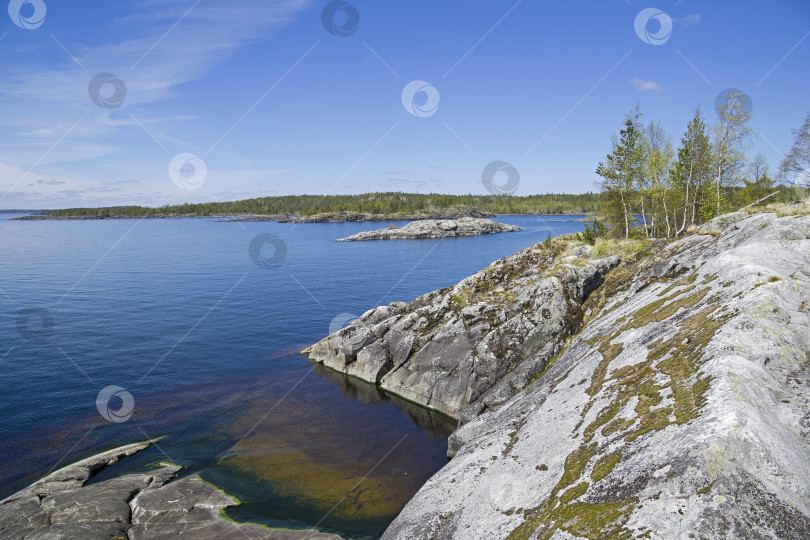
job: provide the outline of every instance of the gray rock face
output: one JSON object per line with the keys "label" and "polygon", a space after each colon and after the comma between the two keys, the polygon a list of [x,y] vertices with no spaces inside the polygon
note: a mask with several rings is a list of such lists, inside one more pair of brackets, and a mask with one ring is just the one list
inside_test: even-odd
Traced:
{"label": "gray rock face", "polygon": [[487,219],[465,217],[457,220],[424,220],[412,222],[400,228],[394,227],[372,231],[366,231],[338,240],[342,242],[355,241],[405,239],[424,239],[466,236],[473,236],[506,232],[521,231],[520,227],[500,223]]}
{"label": "gray rock face", "polygon": [[582,303],[610,269],[620,263],[618,255],[591,262],[589,249],[573,251],[561,240],[550,245],[539,244],[496,262],[452,287],[428,293],[408,304],[397,302],[371,310],[350,325],[305,350],[311,359],[331,368],[379,385],[386,390],[465,422],[509,399],[543,371],[547,363],[562,347],[565,339],[580,328],[583,314]]}
{"label": "gray rock face", "polygon": [[197,475],[171,481],[181,468],[173,465],[163,465],[147,474],[131,474],[88,485],[84,485],[93,474],[148,447],[151,441],[124,446],[96,455],[59,470],[0,502],[0,537],[4,539],[47,540],[82,538],[87,540],[119,538],[133,540],[174,538],[178,536],[200,539],[238,538],[284,540],[336,540],[341,537],[316,531],[269,529],[258,525],[234,523],[220,518],[219,513],[222,508],[236,505],[239,501],[203,481]]}
{"label": "gray rock face", "polygon": [[776,214],[747,215],[742,213],[722,217],[638,262],[615,269],[583,306],[589,321],[542,376],[505,403],[471,419],[450,436],[458,454],[419,491],[385,533],[383,539],[616,538],[810,538],[810,228],[810,216],[778,218]]}

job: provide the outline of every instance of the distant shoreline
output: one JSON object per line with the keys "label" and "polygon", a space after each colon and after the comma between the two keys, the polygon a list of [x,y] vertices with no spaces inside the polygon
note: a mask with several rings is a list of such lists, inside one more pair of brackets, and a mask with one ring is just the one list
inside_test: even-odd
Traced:
{"label": "distant shoreline", "polygon": [[524,195],[461,195],[405,193],[401,192],[374,192],[351,195],[299,195],[264,197],[234,201],[172,204],[156,207],[132,205],[97,207],[77,207],[57,209],[41,209],[22,219],[29,220],[60,219],[126,219],[146,217],[157,219],[188,217],[204,217],[243,221],[269,221],[306,223],[440,219],[459,219],[464,217],[487,218],[499,215],[553,215],[598,213],[603,196],[597,193]]}
{"label": "distant shoreline", "polygon": [[[336,215],[319,214],[308,216],[250,215],[233,214],[211,215],[187,214],[156,214],[152,215],[132,215],[96,216],[89,215],[69,216],[39,215],[30,215],[13,218],[10,220],[29,221],[64,221],[142,219],[200,219],[204,218],[220,222],[255,222],[264,221],[280,223],[340,223],[363,222],[410,221],[417,221],[429,219],[457,219],[458,215],[429,214],[425,215],[403,214],[378,214]],[[535,213],[523,213],[493,214],[485,212],[477,212],[471,217],[534,216],[553,216],[557,217],[578,216],[588,216],[583,218],[573,219],[568,221],[585,222],[595,217],[585,213],[563,213],[557,214]]]}

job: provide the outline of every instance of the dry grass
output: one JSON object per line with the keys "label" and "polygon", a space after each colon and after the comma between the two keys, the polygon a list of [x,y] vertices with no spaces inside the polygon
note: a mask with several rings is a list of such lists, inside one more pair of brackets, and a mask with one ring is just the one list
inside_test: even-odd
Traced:
{"label": "dry grass", "polygon": [[625,258],[634,258],[649,251],[650,245],[649,241],[645,239],[633,239],[615,238],[605,239],[599,238],[593,247],[592,254],[595,257],[601,257],[610,254],[618,254]]}
{"label": "dry grass", "polygon": [[779,217],[794,216],[799,216],[810,215],[810,198],[809,198],[793,203],[772,203],[768,204],[763,207],[753,207],[744,209],[744,211],[750,214],[753,214],[765,212],[771,212],[776,213]]}
{"label": "dry grass", "polygon": [[592,256],[596,258],[604,257],[606,255],[611,251],[609,241],[601,238],[597,238],[594,245],[592,249]]}

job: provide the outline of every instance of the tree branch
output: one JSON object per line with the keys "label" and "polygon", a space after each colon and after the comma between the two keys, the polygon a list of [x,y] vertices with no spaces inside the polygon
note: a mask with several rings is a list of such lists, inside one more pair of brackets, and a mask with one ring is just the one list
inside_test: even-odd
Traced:
{"label": "tree branch", "polygon": [[741,210],[745,209],[758,204],[770,198],[771,197],[780,193],[780,191],[776,191],[772,193],[750,204],[746,206],[741,208]]}

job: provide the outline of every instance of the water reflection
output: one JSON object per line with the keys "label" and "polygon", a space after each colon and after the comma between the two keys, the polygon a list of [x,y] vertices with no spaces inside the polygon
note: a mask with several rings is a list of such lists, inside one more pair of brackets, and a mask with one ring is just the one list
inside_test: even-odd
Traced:
{"label": "water reflection", "polygon": [[396,396],[385,392],[376,386],[325,367],[320,364],[314,364],[315,371],[320,375],[336,382],[344,393],[351,397],[373,405],[385,402],[390,402],[406,415],[418,426],[432,436],[447,439],[457,425],[456,421],[442,414],[432,411]]}
{"label": "water reflection", "polygon": [[[238,474],[264,482],[262,499],[269,503],[264,508],[277,507],[280,500],[296,502],[318,521],[328,514],[322,523],[339,530],[346,530],[348,522],[365,522],[380,532],[399,512],[405,504],[437,469],[447,444],[425,444],[425,437],[444,440],[455,427],[455,421],[393,396],[388,396],[372,385],[319,366],[314,366],[313,376],[330,382],[342,395],[342,400],[314,400],[291,395],[275,406],[271,413],[251,430],[263,408],[258,408],[251,414],[242,414],[237,422],[226,427],[231,435],[251,432],[217,463],[217,467],[238,469]],[[374,408],[373,418],[355,414],[369,405]],[[392,430],[390,424],[407,420],[411,426]],[[251,509],[261,513],[252,497]],[[245,507],[234,513],[244,518]],[[251,493],[256,496],[256,488],[248,488]]]}

